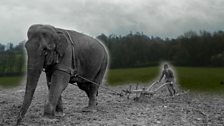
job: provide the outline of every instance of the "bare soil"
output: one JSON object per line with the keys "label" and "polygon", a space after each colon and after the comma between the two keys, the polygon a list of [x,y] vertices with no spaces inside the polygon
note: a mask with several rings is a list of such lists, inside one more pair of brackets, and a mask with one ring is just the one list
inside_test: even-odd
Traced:
{"label": "bare soil", "polygon": [[[215,94],[202,94],[190,92],[172,97],[168,96],[168,92],[165,90],[160,91],[152,97],[141,97],[136,100],[133,95],[128,99],[125,97],[121,97],[114,95],[109,91],[102,88],[99,91],[97,112],[91,113],[85,113],[80,110],[87,105],[88,101],[86,94],[77,87],[70,84],[63,93],[64,113],[66,114],[62,117],[60,116],[56,116],[56,120],[48,120],[42,117],[45,103],[46,104],[48,92],[44,75],[42,74],[31,105],[21,124],[23,126],[40,126],[38,125],[47,126],[55,126],[94,125],[109,125],[113,126],[122,125],[131,125],[136,126],[140,125],[171,126],[175,125],[178,126],[198,126],[205,125],[218,126],[216,125],[224,126],[224,96]],[[21,86],[9,89],[0,88],[0,126],[8,126],[15,125],[17,115],[20,109],[23,100],[25,85],[24,81]],[[119,92],[123,89],[125,89],[129,86],[108,87]]]}

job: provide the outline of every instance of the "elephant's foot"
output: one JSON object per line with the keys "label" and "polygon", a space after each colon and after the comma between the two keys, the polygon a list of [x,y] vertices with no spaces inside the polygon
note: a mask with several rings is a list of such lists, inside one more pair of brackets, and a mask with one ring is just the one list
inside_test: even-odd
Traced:
{"label": "elephant's foot", "polygon": [[46,122],[54,123],[60,120],[58,119],[54,116],[48,115],[44,115],[42,118],[43,121]]}
{"label": "elephant's foot", "polygon": [[56,112],[55,115],[57,117],[64,117],[66,115],[62,112]]}
{"label": "elephant's foot", "polygon": [[55,110],[53,106],[49,104],[47,104],[46,106],[45,104],[44,113],[44,117],[51,119],[55,118]]}
{"label": "elephant's foot", "polygon": [[56,118],[55,115],[56,114],[48,113],[44,112],[43,118],[44,117],[45,118],[52,119]]}
{"label": "elephant's foot", "polygon": [[83,107],[82,112],[93,112],[91,113],[97,112],[97,110],[95,106],[89,106],[84,108]]}
{"label": "elephant's foot", "polygon": [[63,113],[63,108],[57,107],[56,106],[56,111],[55,115],[58,117],[62,117],[65,116],[64,111]]}

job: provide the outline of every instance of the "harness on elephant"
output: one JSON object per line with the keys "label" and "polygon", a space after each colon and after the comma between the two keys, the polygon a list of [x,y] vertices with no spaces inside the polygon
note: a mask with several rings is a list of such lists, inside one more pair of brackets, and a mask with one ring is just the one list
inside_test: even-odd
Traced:
{"label": "harness on elephant", "polygon": [[77,67],[74,65],[76,64],[75,61],[76,63],[75,59],[76,61],[75,55],[75,51],[74,47],[75,49],[75,44],[70,35],[66,30],[66,34],[67,34],[70,41],[72,45],[72,67],[67,66],[59,63],[55,65],[54,69],[56,69],[67,73],[71,75],[75,75],[73,74],[77,73]]}
{"label": "harness on elephant", "polygon": [[71,75],[71,78],[75,77],[76,79],[77,77],[77,68],[76,64],[77,66],[77,61],[75,57],[76,53],[75,55],[75,43],[72,39],[68,31],[66,31],[66,33],[70,42],[71,42],[72,48],[72,66],[68,66],[60,63],[59,60],[59,56],[56,51],[52,51],[44,52],[45,53],[45,57],[44,70],[42,71],[49,72],[47,71],[51,72],[55,70],[57,70],[62,71]]}
{"label": "harness on elephant", "polygon": [[[109,88],[105,87],[104,87],[101,85],[93,81],[82,76],[78,74],[78,67],[76,66],[77,64],[78,63],[76,58],[75,57],[76,53],[75,55],[75,43],[72,39],[71,36],[67,30],[66,33],[68,37],[70,42],[71,42],[72,46],[72,67],[71,67],[58,63],[51,69],[56,70],[62,71],[71,75],[71,78],[75,80],[81,79],[85,81],[100,87],[110,91],[113,92],[114,96],[115,95],[123,96],[123,94],[117,92]],[[76,85],[75,81],[70,82],[72,81],[68,82],[73,85],[77,86],[77,83]]]}
{"label": "harness on elephant", "polygon": [[54,69],[57,70],[59,70],[67,73],[71,75],[71,78],[75,78],[79,77],[76,75],[78,75],[77,73],[78,69],[77,71],[78,67],[75,65],[77,65],[77,61],[75,57],[76,57],[75,54],[76,56],[75,51],[75,43],[72,39],[68,31],[66,31],[66,33],[68,37],[70,42],[71,42],[72,46],[72,66],[70,67],[59,63],[55,65]]}

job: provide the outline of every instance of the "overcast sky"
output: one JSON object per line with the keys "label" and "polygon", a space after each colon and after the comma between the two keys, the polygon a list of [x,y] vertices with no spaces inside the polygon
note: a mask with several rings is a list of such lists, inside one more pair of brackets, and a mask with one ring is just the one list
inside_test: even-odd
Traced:
{"label": "overcast sky", "polygon": [[194,30],[192,31],[206,30],[211,32],[220,30],[224,30],[224,0],[35,0],[0,0],[0,42],[5,43],[12,42],[17,43],[23,40],[27,39],[26,32],[30,25],[38,23],[45,24],[50,24],[58,27],[71,29],[85,33],[94,36],[104,33],[107,35],[112,34],[118,34],[125,35],[131,32],[142,32],[150,36],[154,36],[174,38],[182,34],[187,31]]}

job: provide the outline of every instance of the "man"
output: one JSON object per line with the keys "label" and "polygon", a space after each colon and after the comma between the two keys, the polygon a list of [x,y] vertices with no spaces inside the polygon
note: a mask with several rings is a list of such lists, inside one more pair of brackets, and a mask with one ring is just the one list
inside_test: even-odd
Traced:
{"label": "man", "polygon": [[164,64],[164,68],[162,72],[162,74],[159,80],[159,83],[161,81],[164,76],[165,76],[165,83],[169,83],[167,85],[168,90],[170,94],[170,96],[171,96],[175,95],[176,91],[174,88],[174,75],[172,70],[170,69],[169,68],[168,64]]}

